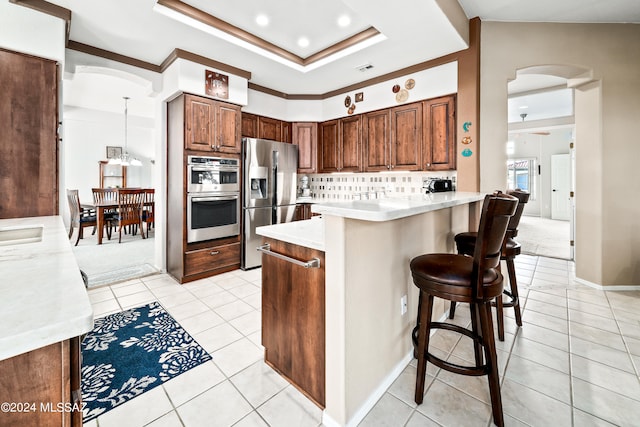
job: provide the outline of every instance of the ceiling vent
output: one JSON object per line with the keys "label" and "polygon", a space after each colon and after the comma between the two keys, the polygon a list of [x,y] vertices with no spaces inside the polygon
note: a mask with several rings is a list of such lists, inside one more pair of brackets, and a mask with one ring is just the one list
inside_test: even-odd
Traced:
{"label": "ceiling vent", "polygon": [[355,68],[361,72],[364,72],[369,70],[373,68],[373,65],[369,64],[365,64],[357,67]]}

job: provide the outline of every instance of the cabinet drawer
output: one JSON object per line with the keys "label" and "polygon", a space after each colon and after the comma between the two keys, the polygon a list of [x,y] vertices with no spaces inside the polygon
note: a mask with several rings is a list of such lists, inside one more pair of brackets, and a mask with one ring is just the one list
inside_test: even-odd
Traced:
{"label": "cabinet drawer", "polygon": [[232,244],[219,246],[197,250],[185,252],[184,275],[191,275],[203,272],[225,267],[235,264],[239,264],[240,260],[240,243],[234,243]]}

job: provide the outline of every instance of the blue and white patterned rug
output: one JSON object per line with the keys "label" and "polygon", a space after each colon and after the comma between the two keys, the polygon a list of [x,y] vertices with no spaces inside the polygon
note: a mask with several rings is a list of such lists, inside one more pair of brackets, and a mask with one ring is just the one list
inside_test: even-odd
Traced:
{"label": "blue and white patterned rug", "polygon": [[85,423],[141,394],[211,359],[211,357],[163,308],[159,303],[154,302],[144,306],[109,315],[95,320],[93,330],[87,334],[82,343],[82,399],[86,404],[83,414]]}

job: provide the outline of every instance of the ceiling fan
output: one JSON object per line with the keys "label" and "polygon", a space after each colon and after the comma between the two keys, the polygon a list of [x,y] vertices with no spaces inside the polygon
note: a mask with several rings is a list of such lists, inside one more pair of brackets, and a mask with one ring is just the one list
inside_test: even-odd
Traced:
{"label": "ceiling fan", "polygon": [[[550,132],[546,131],[540,131],[536,132],[525,132],[529,134],[548,136],[549,134],[550,136]],[[528,114],[526,113],[521,113],[520,116],[522,119],[522,121],[524,121]]]}

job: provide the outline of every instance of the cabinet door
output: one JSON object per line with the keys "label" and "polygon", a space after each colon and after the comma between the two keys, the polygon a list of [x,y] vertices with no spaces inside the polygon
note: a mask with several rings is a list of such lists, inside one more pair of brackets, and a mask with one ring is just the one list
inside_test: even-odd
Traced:
{"label": "cabinet door", "polygon": [[258,138],[272,140],[277,141],[281,141],[281,122],[275,119],[264,117],[259,117],[258,124]]}
{"label": "cabinet door", "polygon": [[272,251],[300,260],[320,259],[320,268],[305,268],[272,256],[262,255],[262,343],[265,348],[265,360],[293,382],[321,407],[325,406],[325,261],[323,252],[271,239],[264,240],[271,245]]}
{"label": "cabinet door", "polygon": [[340,160],[340,171],[358,172],[362,170],[361,120],[360,116],[345,118],[340,120],[339,138],[340,144],[339,152]]}
{"label": "cabinet door", "polygon": [[292,128],[291,123],[282,121],[282,142],[291,143],[292,141]]}
{"label": "cabinet door", "polygon": [[214,136],[215,108],[214,102],[206,98],[197,97],[190,95],[185,95],[185,149],[205,151],[213,151],[216,144]]}
{"label": "cabinet door", "polygon": [[0,121],[2,128],[0,135],[0,190],[2,197],[0,204],[0,218],[9,218],[58,215],[58,80],[56,62],[4,50],[0,50],[0,85],[2,89],[2,102],[0,102]]}
{"label": "cabinet door", "polygon": [[364,167],[365,171],[378,171],[390,169],[389,145],[390,135],[390,114],[388,110],[370,112],[364,115],[364,156]]}
{"label": "cabinet door", "polygon": [[423,136],[422,124],[423,118],[422,103],[415,103],[393,108],[391,111],[391,124],[392,130],[391,145],[391,169],[396,170],[419,170],[421,165],[422,144]]}
{"label": "cabinet door", "polygon": [[240,107],[231,104],[217,103],[216,140],[217,151],[229,153],[240,153],[241,147],[240,122],[241,118]]}
{"label": "cabinet door", "polygon": [[327,173],[340,171],[339,154],[339,149],[338,132],[339,124],[338,119],[319,124],[318,153],[318,169],[320,173]]}
{"label": "cabinet door", "polygon": [[317,156],[316,152],[317,144],[317,123],[313,122],[300,122],[292,124],[292,138],[293,144],[298,145],[298,173],[316,173]]}
{"label": "cabinet door", "polygon": [[241,126],[241,134],[243,137],[254,138],[258,138],[258,116],[252,114],[246,113],[242,113],[241,118],[242,121]]}
{"label": "cabinet door", "polygon": [[425,101],[424,106],[425,127],[424,146],[423,169],[436,171],[443,170],[453,170],[456,168],[455,101],[455,95]]}

